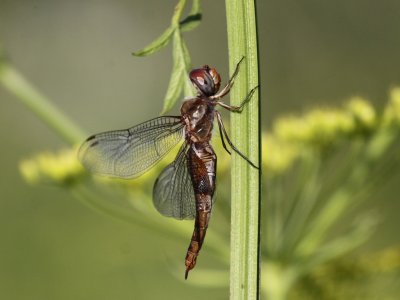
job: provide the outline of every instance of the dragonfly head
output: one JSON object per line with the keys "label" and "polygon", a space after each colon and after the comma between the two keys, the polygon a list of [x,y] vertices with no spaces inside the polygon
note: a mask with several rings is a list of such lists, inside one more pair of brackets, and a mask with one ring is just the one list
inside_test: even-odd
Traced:
{"label": "dragonfly head", "polygon": [[220,87],[221,81],[220,75],[218,73],[214,68],[211,68],[207,65],[205,65],[201,68],[192,70],[189,74],[189,78],[200,94],[208,97],[213,95],[217,93]]}

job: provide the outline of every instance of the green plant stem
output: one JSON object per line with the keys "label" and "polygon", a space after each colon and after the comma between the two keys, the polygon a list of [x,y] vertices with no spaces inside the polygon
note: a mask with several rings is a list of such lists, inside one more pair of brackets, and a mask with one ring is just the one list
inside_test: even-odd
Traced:
{"label": "green plant stem", "polygon": [[[105,186],[95,185],[92,183],[85,183],[86,185],[78,184],[70,188],[73,195],[84,204],[94,211],[98,212],[102,215],[113,218],[120,221],[124,221],[159,233],[166,234],[172,237],[187,239],[188,234],[192,232],[193,228],[184,227],[181,222],[170,219],[168,224],[166,220],[162,220],[151,204],[145,204],[151,202],[152,199],[141,199],[142,204],[140,209],[136,205],[133,209],[117,205],[108,199],[112,197],[125,199],[128,195],[121,190],[114,189],[110,189]],[[210,243],[206,247],[213,252],[224,263],[229,264],[228,258],[229,248],[222,237],[216,232],[210,229],[207,235],[207,239]],[[146,196],[141,197],[146,198]]]}
{"label": "green plant stem", "polygon": [[179,27],[180,23],[181,17],[182,14],[186,4],[186,0],[179,0],[179,2],[175,7],[175,9],[174,16],[173,16],[171,24],[176,27]]}
{"label": "green plant stem", "polygon": [[85,137],[84,132],[80,129],[44,96],[37,91],[14,67],[7,63],[0,61],[0,83],[18,100],[26,106],[51,128],[53,129],[68,142],[73,145],[82,141]]}
{"label": "green plant stem", "polygon": [[[232,189],[231,228],[231,259],[230,282],[230,299],[259,299],[260,257],[259,225],[260,221],[259,215],[260,207],[260,173],[257,169],[253,168],[243,159],[233,152],[232,159]],[[233,70],[241,58],[245,55],[245,59],[242,64],[231,95],[231,105],[238,105],[246,96],[251,89],[258,85],[258,63],[256,21],[254,0],[226,0],[229,58],[230,70]],[[237,148],[241,151],[253,162],[260,166],[260,159],[259,97],[258,90],[240,114],[231,114],[232,139]]]}

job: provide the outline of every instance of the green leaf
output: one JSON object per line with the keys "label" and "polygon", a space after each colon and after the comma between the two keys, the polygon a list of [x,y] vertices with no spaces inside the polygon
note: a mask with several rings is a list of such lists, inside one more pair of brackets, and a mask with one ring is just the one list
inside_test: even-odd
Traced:
{"label": "green leaf", "polygon": [[181,48],[179,52],[180,52],[182,56],[181,58],[183,61],[184,66],[186,71],[188,72],[190,70],[191,66],[191,58],[188,49],[184,40],[180,38],[179,41],[180,48]]}
{"label": "green leaf", "polygon": [[183,89],[185,96],[192,96],[196,93],[187,77],[187,74],[191,66],[191,61],[189,52],[186,45],[181,36],[181,32],[191,30],[198,26],[202,17],[200,5],[200,0],[193,0],[191,9],[189,15],[182,21],[180,21],[182,14],[186,4],[186,0],[180,0],[176,6],[171,22],[171,26],[158,38],[141,50],[133,53],[132,54],[136,56],[146,56],[155,53],[168,44],[171,39],[173,40],[173,67],[170,80],[164,102],[162,113],[163,114],[172,108],[177,101]]}
{"label": "green leaf", "polygon": [[173,59],[174,63],[166,95],[164,100],[164,104],[162,114],[166,113],[169,110],[173,107],[181,93],[184,84],[185,68],[184,61],[183,59],[184,55],[182,52],[181,38],[179,30],[174,32],[173,41]]}
{"label": "green leaf", "polygon": [[182,73],[182,68],[176,64],[174,64],[166,96],[165,96],[163,109],[161,113],[162,114],[164,114],[172,108],[176,102],[182,91],[183,86],[182,83],[183,79],[182,77],[183,71]]}
{"label": "green leaf", "polygon": [[202,17],[201,9],[200,4],[200,0],[193,0],[192,6],[191,10],[186,18],[180,22],[180,28],[182,32],[187,31],[193,30],[195,28],[200,24]]}
{"label": "green leaf", "polygon": [[186,4],[186,0],[180,0],[176,6],[171,22],[171,26],[158,38],[143,49],[132,54],[136,56],[146,56],[156,52],[167,45],[172,38],[173,42],[173,67],[170,80],[164,102],[162,113],[163,114],[174,106],[183,90],[186,97],[187,96],[193,96],[195,92],[189,80],[187,80],[187,74],[191,66],[191,61],[189,52],[186,45],[181,36],[181,31],[185,31],[193,29],[199,24],[201,17],[200,0],[193,0],[191,10],[188,17],[180,22],[182,13]]}
{"label": "green leaf", "polygon": [[168,44],[175,30],[175,28],[171,26],[160,36],[148,45],[141,50],[132,53],[132,55],[137,56],[147,56],[154,53],[158,51],[164,47]]}
{"label": "green leaf", "polygon": [[[182,48],[183,58],[185,66],[185,75],[186,77],[189,71],[190,71],[191,65],[191,60],[190,55],[185,42],[184,40],[181,40],[181,44]],[[188,78],[186,78],[188,77],[184,78],[184,96],[187,97],[192,97],[194,96],[196,92],[194,87]]]}
{"label": "green leaf", "polygon": [[181,18],[181,16],[186,4],[186,0],[179,0],[179,3],[175,6],[175,10],[171,21],[171,25],[176,28],[179,27],[179,21]]}

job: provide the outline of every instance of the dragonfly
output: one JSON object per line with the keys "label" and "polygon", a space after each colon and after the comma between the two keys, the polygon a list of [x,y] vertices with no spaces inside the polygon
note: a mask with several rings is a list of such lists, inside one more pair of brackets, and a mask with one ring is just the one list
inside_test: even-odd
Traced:
{"label": "dragonfly", "polygon": [[[197,92],[195,97],[185,100],[181,106],[180,116],[161,116],[147,121],[127,129],[104,132],[90,136],[81,146],[78,153],[78,158],[85,168],[92,173],[113,177],[130,179],[138,177],[147,171],[159,161],[173,148],[183,140],[182,144],[174,161],[168,165],[160,174],[156,180],[153,189],[153,203],[158,212],[165,216],[181,220],[188,219],[194,219],[194,229],[185,259],[185,279],[187,279],[189,271],[194,268],[206,234],[214,201],[214,194],[216,187],[216,177],[217,157],[210,142],[212,135],[214,119],[216,118],[223,147],[230,155],[232,149],[253,167],[259,168],[234,146],[230,139],[224,126],[220,112],[215,108],[219,106],[231,112],[241,113],[245,105],[252,97],[258,86],[251,90],[239,106],[226,105],[221,99],[229,93],[239,72],[239,67],[244,58],[242,57],[226,85],[220,91],[221,79],[216,69],[205,65],[203,67],[191,70],[189,77]],[[225,139],[230,146],[231,150],[226,146]]]}

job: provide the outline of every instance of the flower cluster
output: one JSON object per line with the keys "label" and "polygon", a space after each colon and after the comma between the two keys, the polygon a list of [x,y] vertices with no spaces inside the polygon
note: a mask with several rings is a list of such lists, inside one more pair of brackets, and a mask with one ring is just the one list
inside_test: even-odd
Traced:
{"label": "flower cluster", "polygon": [[375,110],[366,100],[359,98],[352,98],[343,109],[315,109],[310,111],[304,115],[298,117],[294,116],[284,117],[277,120],[274,125],[273,134],[279,139],[293,143],[299,143],[310,146],[325,147],[330,145],[343,138],[352,137],[358,134],[372,131],[377,125],[377,118]]}
{"label": "flower cluster", "polygon": [[400,125],[400,88],[395,88],[391,91],[390,100],[384,111],[382,120],[382,124],[385,126],[390,127],[399,127]]}
{"label": "flower cluster", "polygon": [[83,166],[78,162],[75,149],[65,149],[56,154],[47,152],[38,155],[33,159],[28,159],[20,162],[20,171],[25,179],[31,184],[44,183],[68,184],[84,174]]}

